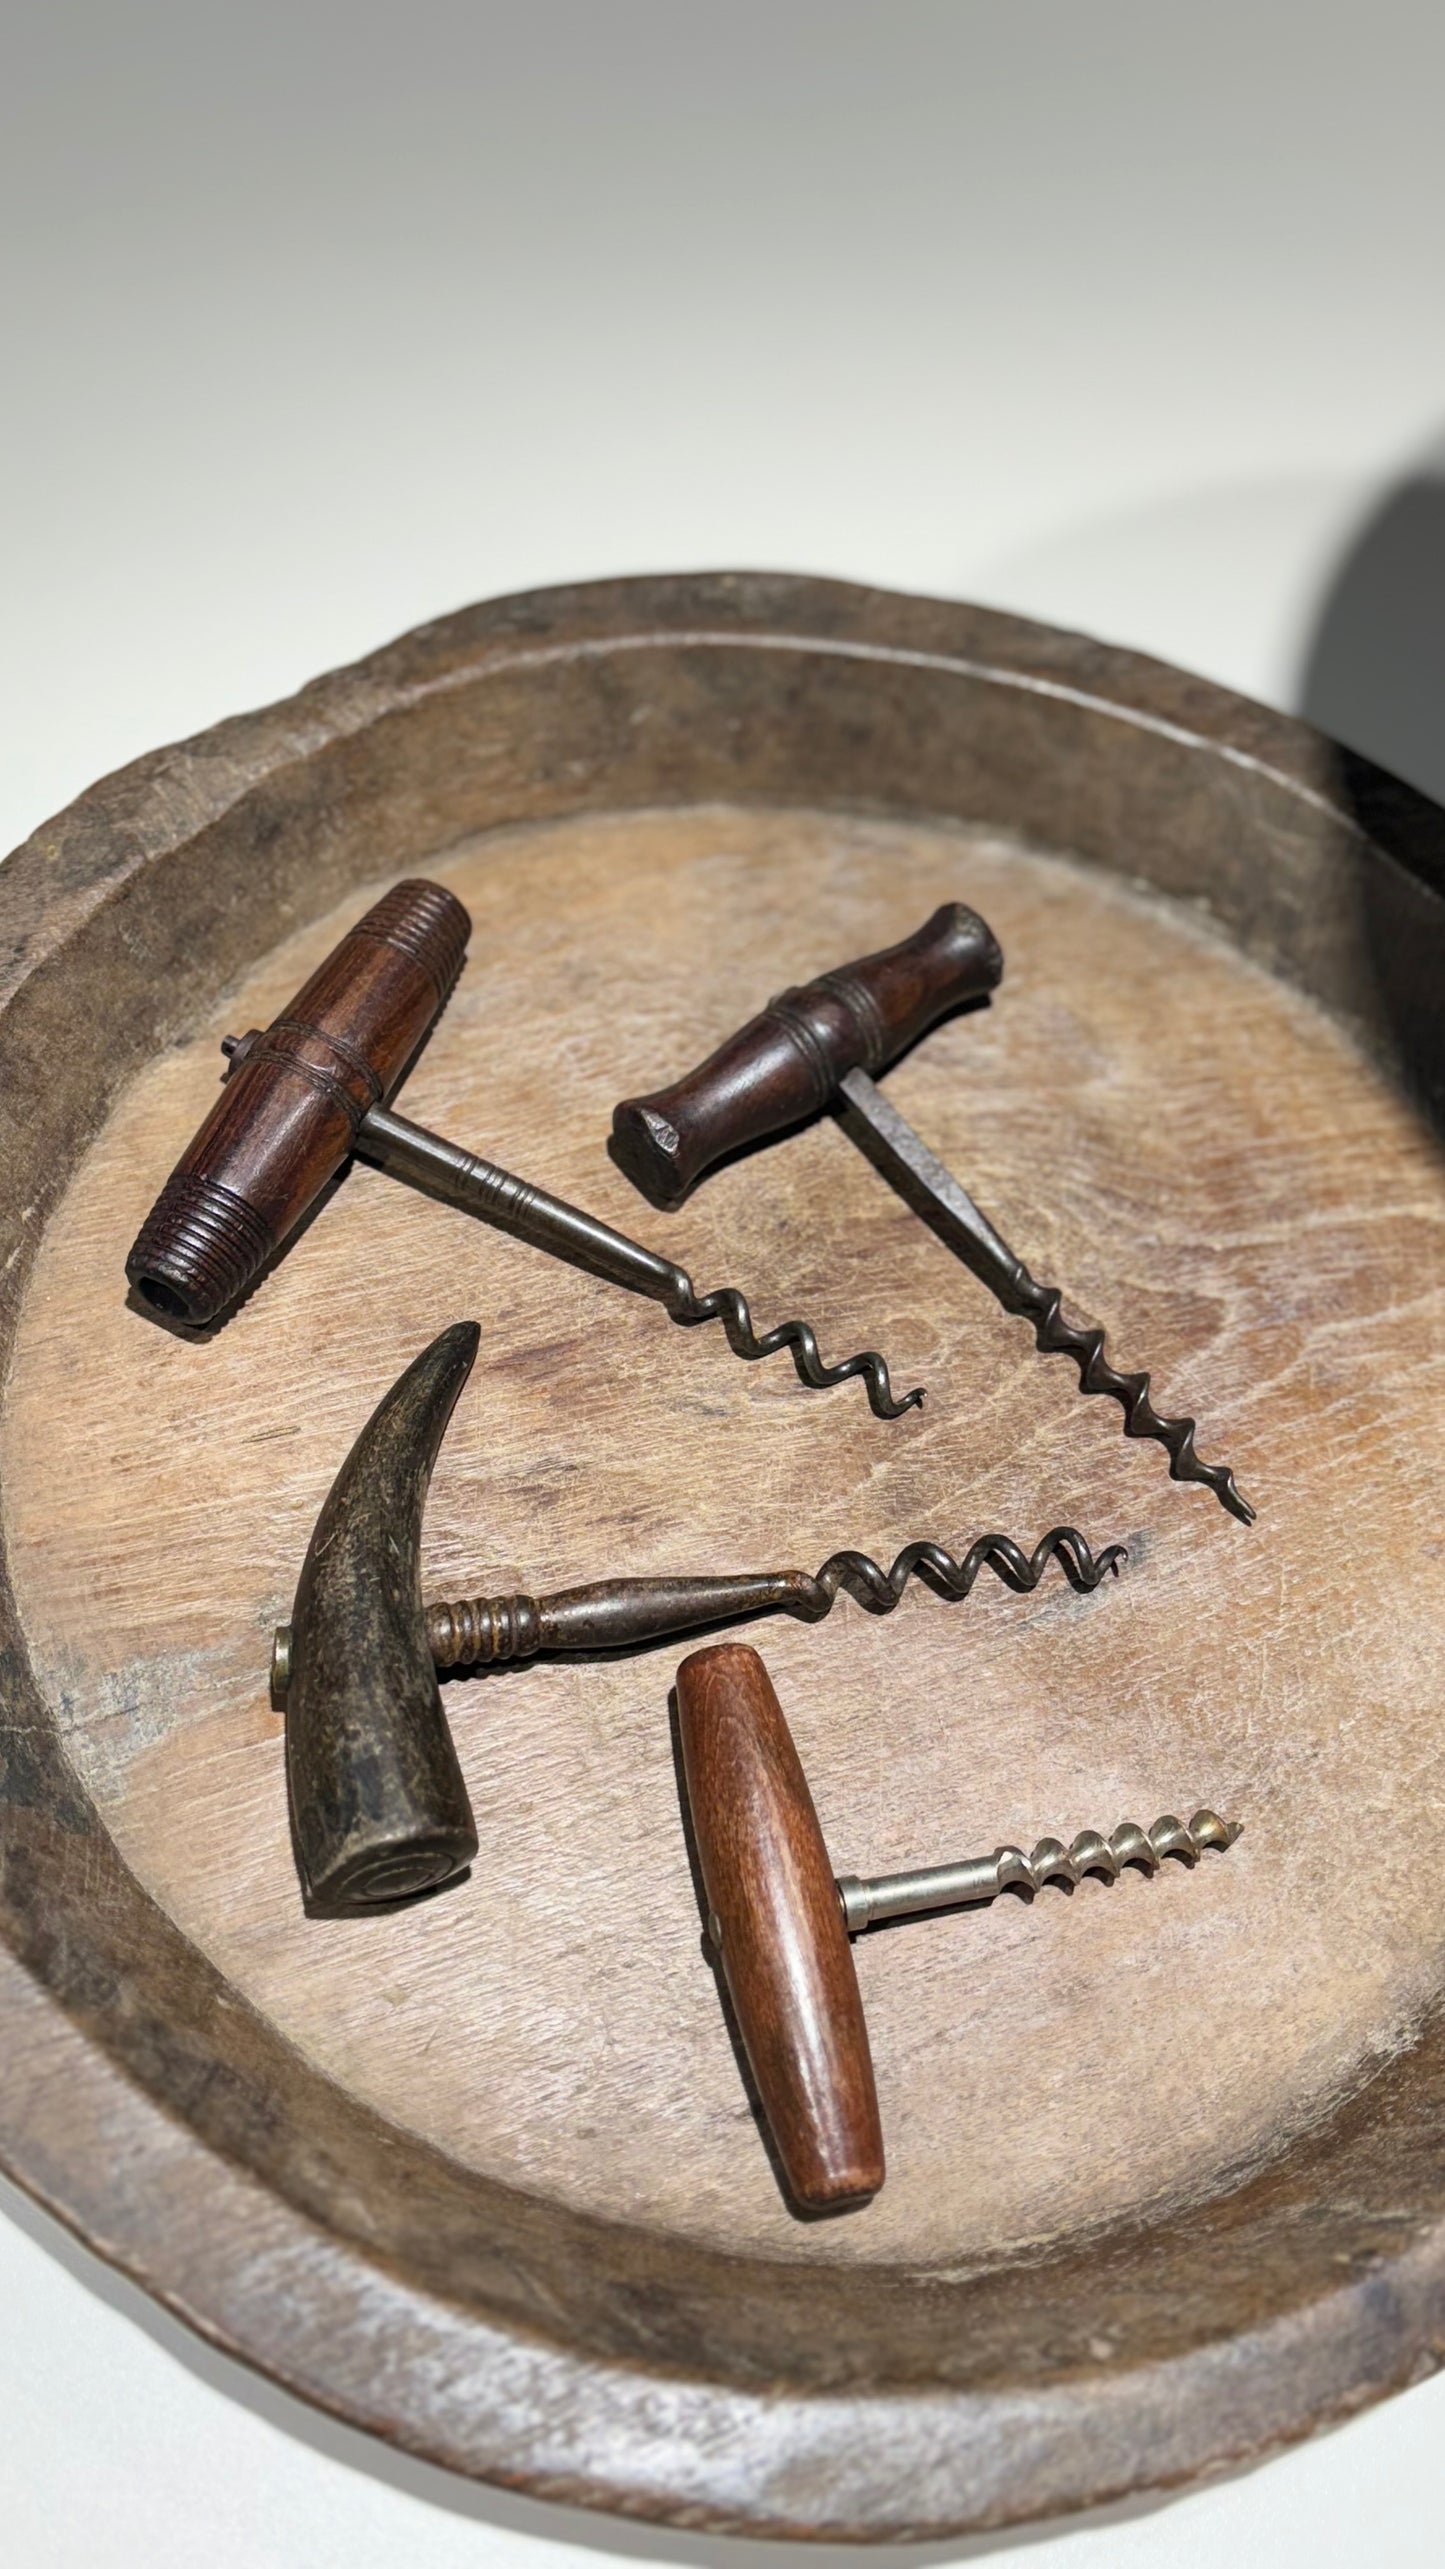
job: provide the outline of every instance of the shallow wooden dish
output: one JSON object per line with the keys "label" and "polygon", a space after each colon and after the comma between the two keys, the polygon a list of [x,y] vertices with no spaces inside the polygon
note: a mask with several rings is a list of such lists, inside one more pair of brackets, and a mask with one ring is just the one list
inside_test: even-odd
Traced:
{"label": "shallow wooden dish", "polygon": [[[614,585],[485,605],[99,785],[0,874],[4,1674],[0,2150],[14,2176],[197,2327],[321,2405],[466,2473],[675,2523],[858,2538],[929,2534],[1070,2508],[1258,2454],[1431,2368],[1445,2331],[1441,1818],[1438,1249],[1445,1185],[1401,1068],[1428,1082],[1444,948],[1438,816],[1300,728],[1156,665],[979,611],[786,578],[720,576]],[[432,1588],[555,1584],[618,1570],[753,1568],[1067,1520],[1132,1552],[1108,1593],[910,1597],[891,1621],[759,1626],[840,1869],[872,1870],[1210,1801],[1247,1823],[1240,1846],[1196,1872],[999,1904],[859,1946],[891,2161],[886,2192],[865,2214],[802,2226],[780,2204],[702,1952],[668,1730],[672,1651],[590,1668],[534,1667],[448,1692],[483,1842],[470,1882],[407,1913],[339,1927],[304,1920],[292,1871],[265,1653],[325,1486],[378,1394],[435,1328],[474,1314],[485,1338],[434,1483],[426,1538]],[[890,1426],[851,1387],[823,1396],[479,1226],[359,1169],[226,1329],[189,1347],[125,1309],[121,1262],[142,1212],[213,1092],[220,1032],[264,1019],[376,886],[421,870],[453,883],[476,922],[464,983],[402,1094],[403,1107],[751,1293],[760,1322],[805,1313],[830,1354],[877,1343],[930,1404]],[[1235,1466],[1262,1513],[1248,1535],[1045,1362],[827,1121],[723,1171],[670,1221],[641,1204],[603,1154],[611,1100],[668,1076],[772,988],[899,936],[950,894],[981,907],[1009,957],[996,1004],[938,1031],[889,1077],[890,1092],[1018,1244]]]}

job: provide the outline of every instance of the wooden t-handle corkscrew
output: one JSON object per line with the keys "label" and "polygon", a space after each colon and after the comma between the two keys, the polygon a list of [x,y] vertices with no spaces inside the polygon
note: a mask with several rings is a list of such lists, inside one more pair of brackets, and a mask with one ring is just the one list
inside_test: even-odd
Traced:
{"label": "wooden t-handle corkscrew", "polygon": [[1062,1318],[1060,1290],[1036,1280],[974,1200],[880,1093],[872,1077],[949,1010],[996,987],[1004,966],[999,944],[978,914],[957,903],[942,906],[910,939],[784,992],[674,1084],[616,1105],[610,1147],[614,1160],[653,1204],[671,1210],[719,1159],[837,1101],[847,1107],[843,1128],[1008,1311],[1028,1318],[1041,1351],[1065,1353],[1077,1364],[1082,1391],[1112,1396],[1125,1411],[1125,1436],[1154,1439],[1167,1449],[1173,1479],[1203,1483],[1244,1524],[1256,1514],[1224,1464],[1204,1464],[1194,1452],[1195,1420],[1162,1416],[1153,1406],[1147,1372],[1118,1372],[1105,1356],[1103,1330],[1078,1327]]}
{"label": "wooden t-handle corkscrew", "polygon": [[800,1760],[764,1662],[747,1644],[721,1643],[694,1652],[679,1666],[676,1693],[687,1796],[709,1913],[708,1926],[788,2192],[800,2209],[823,2212],[867,2200],[884,2183],[884,2148],[868,2033],[849,1938],[874,1923],[987,1901],[1009,1886],[1032,1892],[1051,1880],[1073,1885],[1090,1871],[1112,1881],[1129,1864],[1153,1873],[1171,1854],[1192,1865],[1206,1846],[1226,1851],[1241,1830],[1203,1808],[1186,1825],[1168,1814],[1146,1831],[1126,1821],[1107,1839],[1087,1830],[1067,1846],[1053,1838],[957,1863],[866,1880],[835,1877]]}
{"label": "wooden t-handle corkscrew", "polygon": [[168,1180],[130,1252],[126,1271],[142,1306],[195,1329],[207,1325],[240,1298],[352,1154],[604,1279],[658,1301],[683,1326],[719,1318],[734,1354],[752,1361],[789,1348],[801,1381],[814,1389],[862,1376],[874,1414],[892,1418],[922,1399],[921,1391],[894,1399],[885,1359],[870,1350],[826,1366],[808,1323],[791,1319],[758,1336],[745,1297],[731,1286],[700,1295],[684,1269],[572,1205],[391,1112],[386,1102],[451,994],[464,960],[471,922],[461,902],[437,883],[399,882],[347,933],[268,1029],[224,1039],[230,1065],[222,1094]]}

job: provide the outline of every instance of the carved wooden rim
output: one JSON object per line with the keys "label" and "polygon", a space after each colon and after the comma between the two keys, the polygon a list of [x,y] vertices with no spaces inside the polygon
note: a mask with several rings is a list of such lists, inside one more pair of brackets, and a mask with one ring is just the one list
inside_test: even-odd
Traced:
{"label": "carved wooden rim", "polygon": [[[1089,2504],[1265,2451],[1434,2368],[1445,2336],[1445,2020],[1265,2173],[1164,2228],[1125,2228],[1032,2265],[923,2285],[872,2271],[775,2269],[559,2211],[463,2174],[329,2085],[226,1988],[126,1871],[64,1756],[31,1673],[7,1578],[0,1580],[0,2159],[22,2185],[204,2334],[326,2409],[459,2470],[545,2495],[688,2525],[873,2539],[940,2534]],[[268,709],[136,762],[41,829],[0,876],[0,1360],[7,1362],[35,1244],[117,1087],[157,1048],[177,1038],[254,954],[391,861],[401,874],[476,829],[600,806],[737,798],[991,819],[1207,902],[1237,941],[1421,1074],[1445,952],[1445,817],[1296,725],[1156,664],[984,611],[780,576],[708,575],[545,592],[456,614]]]}

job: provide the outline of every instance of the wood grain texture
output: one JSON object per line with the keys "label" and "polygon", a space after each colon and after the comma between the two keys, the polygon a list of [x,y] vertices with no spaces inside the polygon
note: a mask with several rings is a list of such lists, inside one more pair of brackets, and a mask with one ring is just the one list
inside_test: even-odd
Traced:
{"label": "wood grain texture", "polygon": [[384,1101],[450,994],[463,959],[471,923],[451,895],[423,881],[397,884],[345,934],[266,1028],[226,1036],[231,1055],[225,1085],[150,1208],[125,1264],[140,1299],[161,1313],[195,1326],[211,1323],[243,1292],[341,1167],[368,1112]]}
{"label": "wood grain texture", "polygon": [[708,1903],[707,1940],[723,1972],[785,2188],[795,2204],[811,2212],[851,2207],[877,2193],[885,2178],[884,2149],[866,2022],[832,1867],[797,1752],[764,1661],[750,1645],[720,1643],[689,1654],[676,1671],[678,1729],[693,1836]]}
{"label": "wood grain texture", "polygon": [[1004,960],[986,923],[960,903],[943,904],[921,927],[883,952],[833,966],[808,984],[781,992],[670,1085],[614,1107],[610,1149],[618,1165],[654,1205],[673,1209],[717,1158],[806,1118],[831,1102],[846,1072],[860,1066],[879,1072],[951,1010],[987,997],[1000,980]]}
{"label": "wood grain texture", "polygon": [[[1257,2451],[1410,2376],[1445,2338],[1437,1679],[1440,1163],[1384,1064],[1420,1052],[1422,959],[1444,950],[1429,888],[1369,845],[1309,735],[1166,672],[1001,619],[810,584],[716,580],[577,593],[483,609],[99,788],[6,869],[0,1021],[5,1713],[0,2014],[18,2069],[0,2104],[6,2162],[153,2285],[296,2386],[462,2468],[679,2520],[880,2536],[1048,2511]],[[751,1568],[1067,1519],[1132,1551],[1107,1592],[907,1598],[894,1617],[766,1627],[831,1855],[859,1871],[1210,1800],[1248,1823],[1227,1867],[995,1905],[859,1949],[891,2168],[878,2203],[840,2224],[790,2220],[757,2137],[700,1935],[666,1710],[674,1654],[502,1671],[447,1691],[482,1848],[469,1883],[403,1915],[330,1925],[300,1915],[265,1659],[325,1489],[380,1392],[438,1328],[471,1315],[484,1343],[434,1476],[425,1547],[430,1592],[555,1588],[609,1574]],[[888,1077],[888,1092],[1018,1244],[1236,1463],[1262,1517],[1246,1535],[1076,1394],[825,1120],[729,1168],[646,1234],[697,1272],[813,1318],[826,1346],[875,1342],[930,1401],[894,1424],[765,1366],[358,1166],[223,1331],[188,1348],[123,1308],[117,1270],[158,1179],[215,1094],[220,1031],[272,1015],[369,897],[405,871],[440,875],[476,920],[471,962],[399,1105],[630,1228],[638,1202],[603,1152],[611,1104],[736,1013],[736,995],[886,944],[943,899],[966,899],[999,931],[1010,968],[992,1009],[940,1028]],[[1433,823],[1383,782],[1380,825]]]}
{"label": "wood grain texture", "polygon": [[[825,1344],[877,1343],[931,1393],[918,1419],[875,1421],[855,1386],[809,1396],[784,1359],[744,1369],[714,1340],[359,1166],[226,1329],[198,1348],[136,1319],[105,1246],[131,1236],[175,1133],[193,1130],[217,1075],[216,1027],[268,1019],[339,931],[335,912],[284,946],[127,1090],[49,1228],[14,1356],[0,1456],[16,1594],[43,1691],[64,1701],[66,1750],[138,1880],[265,2018],[347,2090],[474,2170],[721,2247],[804,2261],[985,2261],[1203,2193],[1313,2119],[1412,2028],[1431,1991],[1442,1896],[1428,1860],[1443,1775],[1430,1669],[1442,1589],[1427,1416],[1441,1353],[1431,1274],[1442,1204],[1427,1145],[1329,1025],[1196,927],[1070,866],[948,829],[720,811],[599,818],[490,840],[439,869],[473,914],[478,959],[511,938],[528,971],[469,970],[400,1102],[616,1220],[636,1201],[601,1150],[619,1055],[644,1056],[684,972],[635,970],[639,908],[711,991],[765,970],[810,902],[860,948],[952,887],[995,923],[1011,963],[1009,1000],[939,1030],[895,1075],[899,1106],[1040,1260],[1231,1454],[1262,1509],[1254,1537],[1166,1478],[928,1235],[829,1121],[719,1174],[661,1231],[703,1280],[726,1275],[815,1318]],[[845,1541],[888,1557],[908,1539],[1071,1524],[1131,1548],[1124,1576],[1082,1599],[1053,1574],[1026,1600],[987,1578],[957,1607],[917,1589],[882,1623],[842,1599],[823,1628],[766,1627],[776,1679],[814,1710],[798,1741],[838,1869],[868,1871],[1206,1801],[1249,1822],[1230,1868],[954,1918],[858,1955],[892,2146],[889,2188],[867,2217],[816,2235],[791,2224],[752,2126],[698,1939],[666,1713],[674,1655],[498,1672],[446,1695],[483,1849],[469,1889],[387,1922],[307,1923],[297,1903],[266,1654],[333,1473],[383,1390],[439,1328],[476,1317],[483,1345],[434,1472],[424,1555],[426,1592],[819,1561]],[[54,1433],[81,1345],[95,1371],[81,1446]],[[1338,1860],[1340,1815],[1395,1850],[1387,1869]],[[1091,2145],[1057,2099],[1087,2067]],[[568,1014],[581,951],[598,1003]],[[1009,2147],[983,2101],[1008,2094]]]}

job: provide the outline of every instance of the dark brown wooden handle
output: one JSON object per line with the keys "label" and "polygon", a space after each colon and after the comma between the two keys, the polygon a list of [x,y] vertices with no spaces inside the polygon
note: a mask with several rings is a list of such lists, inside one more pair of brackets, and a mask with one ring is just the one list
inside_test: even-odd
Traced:
{"label": "dark brown wooden handle", "polygon": [[467,911],[449,890],[423,879],[399,882],[348,932],[264,1034],[253,1030],[234,1047],[223,1093],[167,1182],[129,1254],[126,1273],[141,1298],[161,1314],[204,1326],[239,1297],[351,1151],[363,1116],[386,1099],[449,996],[462,966],[471,925]]}
{"label": "dark brown wooden handle", "polygon": [[765,1665],[755,1649],[726,1642],[691,1653],[677,1671],[677,1695],[682,1754],[695,1840],[710,1909],[709,1928],[789,2192],[800,2207],[818,2211],[865,2199],[879,2190],[885,2175],[881,2128],[865,2017],[836,1886],[807,1782]]}
{"label": "dark brown wooden handle", "polygon": [[624,1100],[614,1109],[611,1151],[616,1162],[651,1203],[670,1210],[720,1157],[823,1108],[850,1069],[880,1070],[950,1010],[990,993],[1003,976],[1003,953],[984,920],[957,901],[941,906],[914,935],[886,951],[855,961],[781,994],[680,1081],[646,1096]]}

